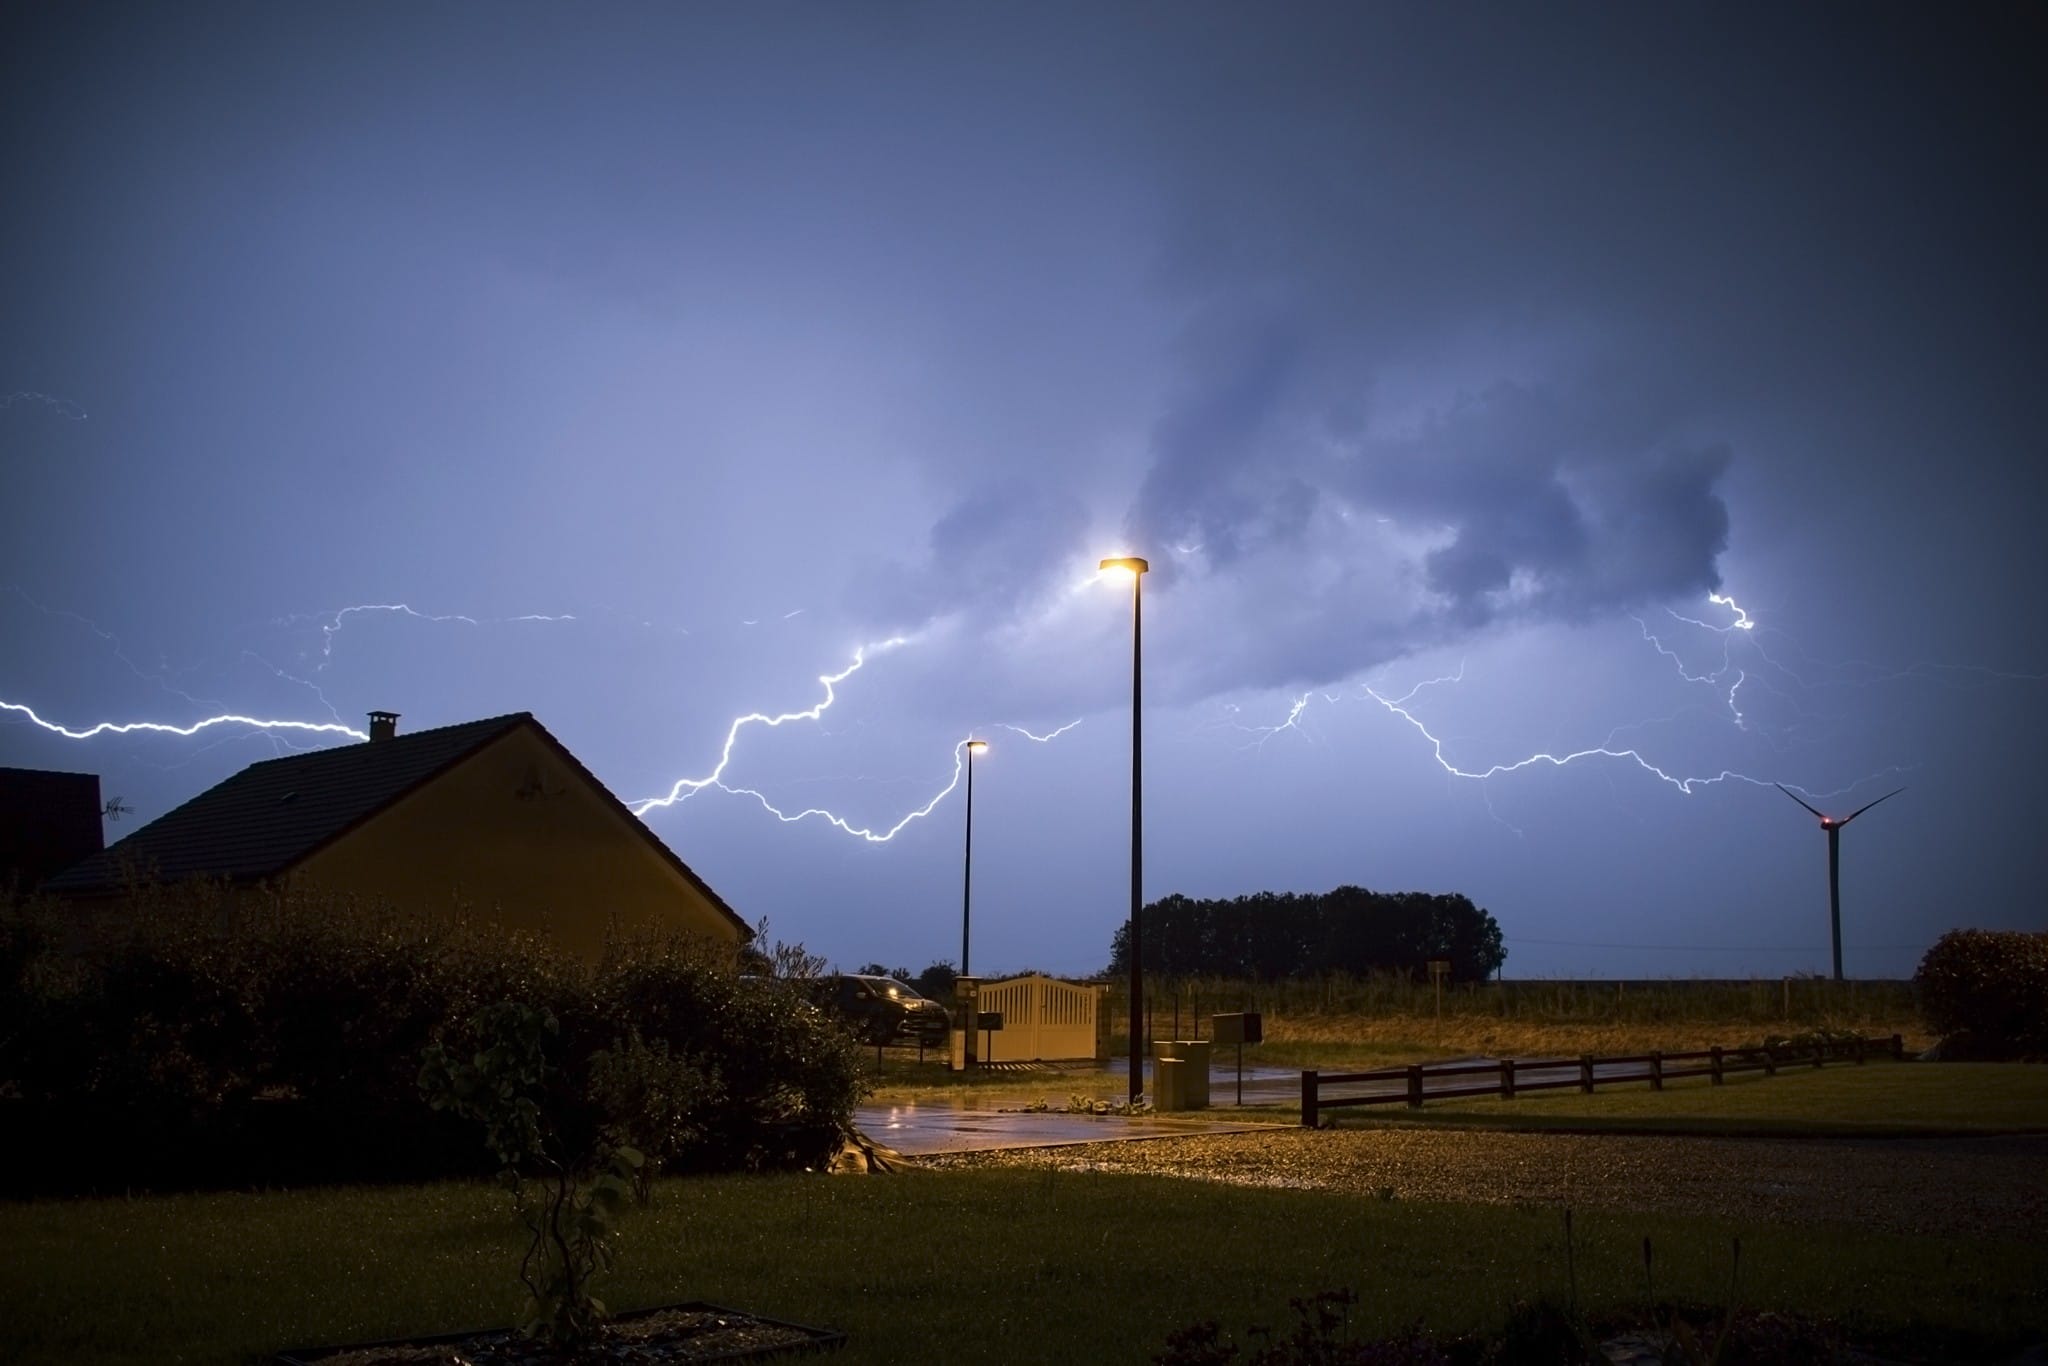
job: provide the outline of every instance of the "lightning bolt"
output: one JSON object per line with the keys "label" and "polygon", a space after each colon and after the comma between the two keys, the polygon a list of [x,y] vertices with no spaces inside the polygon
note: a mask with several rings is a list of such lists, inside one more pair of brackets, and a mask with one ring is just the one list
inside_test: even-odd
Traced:
{"label": "lightning bolt", "polygon": [[296,614],[282,619],[279,624],[294,624],[310,619],[320,622],[321,643],[316,673],[324,670],[331,659],[335,640],[349,617],[374,613],[400,615],[426,622],[444,624],[452,623],[478,627],[488,624],[573,622],[580,619],[572,614],[525,613],[513,616],[481,619],[462,613],[437,614],[420,611],[404,603],[371,603],[346,606],[331,613],[314,616]]}
{"label": "lightning bolt", "polygon": [[216,715],[184,726],[152,721],[118,722],[99,722],[85,729],[73,729],[44,718],[27,705],[0,699],[0,709],[25,716],[29,721],[45,730],[72,740],[88,740],[104,734],[121,735],[140,733],[153,733],[189,737],[219,726],[238,725],[265,732],[276,730],[345,735],[358,740],[368,740],[367,734],[339,722],[317,722],[257,718],[236,714]]}
{"label": "lightning bolt", "polygon": [[[1774,781],[1730,768],[1691,773],[1656,762],[1640,748],[1621,744],[1618,738],[1627,727],[1616,727],[1601,743],[1561,752],[1541,751],[1478,768],[1454,761],[1444,737],[1432,730],[1413,704],[1426,690],[1460,684],[1466,679],[1463,663],[1455,673],[1424,679],[1397,696],[1370,681],[1359,686],[1357,695],[1370,700],[1414,730],[1426,742],[1437,765],[1449,776],[1480,783],[1531,769],[1560,768],[1583,762],[1606,761],[1627,764],[1687,796],[1720,783],[1772,786]],[[1746,640],[1764,662],[1778,667],[1754,636],[1758,623],[1730,594],[1710,593],[1708,603],[1725,610],[1732,619],[1720,623],[1666,609],[1672,620],[1722,637],[1720,663],[1708,671],[1697,671],[1642,618],[1633,616],[1645,642],[1672,665],[1683,682],[1715,688],[1736,728],[1750,733],[1752,728],[1741,707],[1741,690],[1750,683],[1769,688],[1769,684],[1732,660],[1732,641]],[[1303,716],[1315,694],[1305,693],[1293,698],[1284,719],[1274,724],[1255,726],[1233,721],[1228,724],[1257,738],[1247,748],[1260,748],[1283,731],[1306,733]],[[1907,771],[1893,764],[1844,787],[1820,794],[1799,786],[1798,790],[1817,800],[1840,795],[1874,779]],[[1326,701],[1336,702],[1341,694],[1323,694]]]}
{"label": "lightning bolt", "polygon": [[1461,768],[1445,757],[1443,740],[1430,731],[1426,724],[1409,710],[1407,704],[1422,688],[1463,682],[1463,668],[1456,674],[1422,681],[1400,698],[1389,698],[1369,684],[1361,685],[1362,693],[1413,727],[1431,746],[1436,762],[1447,773],[1458,778],[1481,781],[1539,766],[1560,767],[1582,760],[1598,758],[1630,761],[1657,779],[1690,796],[1699,787],[1734,781],[1769,787],[1772,782],[1725,769],[1710,776],[1678,776],[1653,763],[1633,748],[1618,749],[1602,744],[1558,755],[1542,751],[1508,763],[1496,763],[1481,771]]}
{"label": "lightning bolt", "polygon": [[772,715],[761,712],[752,712],[734,719],[729,725],[716,767],[703,778],[684,778],[676,780],[666,795],[641,799],[627,804],[636,814],[644,817],[649,810],[677,805],[708,787],[718,787],[728,791],[743,791],[724,787],[722,777],[730,763],[734,747],[741,731],[750,726],[759,725],[774,728],[796,721],[817,720],[836,700],[838,686],[864,666],[869,652],[884,653],[909,643],[907,638],[901,636],[859,647],[848,667],[836,673],[820,675],[818,680],[825,691],[822,699],[809,708]]}
{"label": "lightning bolt", "polygon": [[[779,727],[792,722],[818,720],[837,700],[839,686],[865,665],[870,654],[880,654],[910,643],[902,636],[860,647],[844,670],[817,677],[824,694],[811,707],[775,714],[753,712],[734,719],[728,727],[716,766],[703,777],[677,779],[665,795],[628,802],[629,808],[644,819],[651,810],[677,805],[710,787],[730,795],[751,798],[780,823],[793,824],[815,818],[867,843],[888,843],[912,823],[928,816],[958,787],[964,772],[966,739],[956,742],[952,750],[953,768],[949,779],[931,798],[883,829],[858,825],[828,809],[814,806],[792,811],[781,809],[757,788],[732,785],[723,780],[741,732],[749,726]],[[1078,719],[1042,735],[1010,723],[996,723],[995,728],[1009,730],[1037,743],[1049,743],[1082,723]]]}
{"label": "lightning bolt", "polygon": [[0,396],[0,410],[11,409],[19,403],[32,403],[42,405],[68,420],[85,421],[88,415],[78,404],[58,396],[32,391],[15,391]]}
{"label": "lightning bolt", "polygon": [[1081,724],[1082,720],[1078,719],[1061,726],[1045,735],[1038,735],[1025,728],[1007,723],[995,723],[995,727],[1013,732],[1037,743],[1047,743],[1072,730]]}

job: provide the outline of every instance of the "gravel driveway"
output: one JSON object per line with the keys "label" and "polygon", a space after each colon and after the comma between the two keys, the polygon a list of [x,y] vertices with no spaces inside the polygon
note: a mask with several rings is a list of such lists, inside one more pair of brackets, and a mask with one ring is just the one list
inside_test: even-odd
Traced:
{"label": "gravel driveway", "polygon": [[1843,1222],[1892,1231],[1967,1237],[2036,1237],[2048,1224],[2048,1138],[1791,1140],[1508,1133],[1462,1130],[1308,1130],[1276,1127],[1252,1132],[942,1155],[919,1160],[933,1169],[1019,1167],[1118,1172],[1373,1195],[1388,1191],[1405,1200],[1497,1203],[1568,1202],[1579,1206],[1705,1214],[1768,1222]]}

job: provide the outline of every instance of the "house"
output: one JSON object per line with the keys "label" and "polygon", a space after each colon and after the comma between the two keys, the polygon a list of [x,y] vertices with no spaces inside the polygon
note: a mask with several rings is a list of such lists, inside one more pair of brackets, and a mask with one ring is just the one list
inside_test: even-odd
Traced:
{"label": "house", "polygon": [[98,775],[93,774],[0,767],[0,893],[12,888],[25,894],[52,875],[101,849],[103,843],[102,808]]}
{"label": "house", "polygon": [[751,935],[744,921],[528,712],[398,735],[396,713],[372,712],[369,741],[256,763],[126,837],[43,882],[42,890],[71,903],[110,902],[137,873],[169,884],[199,877],[239,884],[286,883],[431,913],[463,903],[516,929],[545,932],[565,947],[595,960],[613,926],[628,933],[676,930],[738,945]]}

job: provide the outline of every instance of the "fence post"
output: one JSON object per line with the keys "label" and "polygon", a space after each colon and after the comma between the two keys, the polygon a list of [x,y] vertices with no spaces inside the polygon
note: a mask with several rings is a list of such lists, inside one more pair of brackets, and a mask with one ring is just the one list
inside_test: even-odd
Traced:
{"label": "fence post", "polygon": [[1815,1042],[1813,1050],[1812,1066],[1817,1069],[1823,1066],[1829,1046],[1825,1040]]}
{"label": "fence post", "polygon": [[1659,1091],[1663,1090],[1663,1068],[1661,1051],[1653,1051],[1649,1054],[1650,1076],[1650,1082],[1653,1090]]}
{"label": "fence post", "polygon": [[1419,1065],[1409,1065],[1407,1073],[1407,1104],[1409,1108],[1420,1108],[1423,1103],[1423,1068]]}
{"label": "fence post", "polygon": [[1767,1077],[1775,1076],[1776,1071],[1776,1061],[1777,1051],[1775,1046],[1767,1044],[1762,1049],[1764,1060],[1764,1070]]}
{"label": "fence post", "polygon": [[1580,1088],[1583,1093],[1592,1094],[1595,1088],[1593,1059],[1591,1054],[1582,1054],[1580,1061]]}
{"label": "fence post", "polygon": [[1903,1045],[1902,1036],[1896,1033],[1890,1036],[1890,1051],[1893,1061],[1903,1061]]}
{"label": "fence post", "polygon": [[1861,1065],[1865,1062],[1865,1044],[1863,1038],[1860,1034],[1856,1036],[1854,1047],[1854,1060],[1856,1064]]}
{"label": "fence post", "polygon": [[1313,1070],[1306,1070],[1302,1073],[1301,1084],[1301,1096],[1302,1126],[1313,1129],[1318,1127],[1319,1111],[1319,1073]]}
{"label": "fence post", "polygon": [[1710,1051],[1711,1084],[1715,1086],[1724,1085],[1724,1058],[1722,1046],[1713,1046]]}
{"label": "fence post", "polygon": [[1513,1099],[1516,1094],[1516,1065],[1514,1059],[1507,1058],[1500,1061],[1501,1091],[1503,1099]]}

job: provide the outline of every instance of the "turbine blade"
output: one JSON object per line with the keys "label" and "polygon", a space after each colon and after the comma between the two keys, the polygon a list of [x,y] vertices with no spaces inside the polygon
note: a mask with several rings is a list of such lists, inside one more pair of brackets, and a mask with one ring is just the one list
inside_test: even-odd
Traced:
{"label": "turbine blade", "polygon": [[1806,809],[1816,817],[1825,820],[1824,814],[1820,812],[1781,784],[1774,784],[1780,791]]}
{"label": "turbine blade", "polygon": [[1843,819],[1839,824],[1845,825],[1859,815],[1885,800],[1897,795],[1906,789],[1902,787],[1886,794],[1860,808]]}

